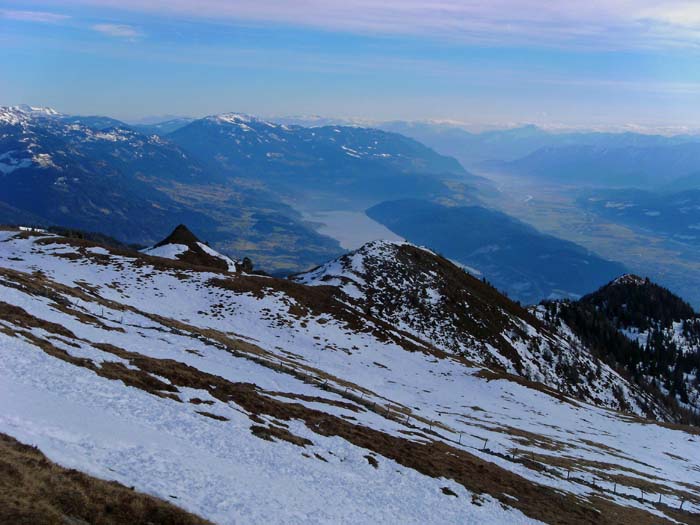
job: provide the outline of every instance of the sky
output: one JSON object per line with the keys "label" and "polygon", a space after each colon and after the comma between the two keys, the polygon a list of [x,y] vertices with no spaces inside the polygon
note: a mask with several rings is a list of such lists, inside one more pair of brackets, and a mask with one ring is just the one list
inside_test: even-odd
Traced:
{"label": "sky", "polygon": [[51,106],[65,113],[109,115],[126,120],[169,115],[200,116],[232,110],[264,116],[315,115],[372,120],[446,120],[474,126],[509,126],[523,123],[567,127],[680,130],[700,128],[700,2],[676,0],[489,0],[101,0],[0,0],[0,105],[27,104]]}

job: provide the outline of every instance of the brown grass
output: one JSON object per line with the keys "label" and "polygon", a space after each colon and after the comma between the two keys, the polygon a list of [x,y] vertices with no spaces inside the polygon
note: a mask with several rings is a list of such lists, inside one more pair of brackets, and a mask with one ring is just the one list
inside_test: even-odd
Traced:
{"label": "brown grass", "polygon": [[226,417],[208,412],[206,411],[199,411],[199,410],[195,412],[203,416],[219,421],[228,421],[230,420]]}
{"label": "brown grass", "polygon": [[159,499],[130,489],[116,482],[97,479],[77,471],[63,468],[49,461],[38,449],[22,444],[9,436],[0,433],[0,523],[10,525],[55,525],[78,524],[104,525],[165,524],[178,525],[205,524],[209,522]]}
{"label": "brown grass", "polygon": [[281,426],[271,425],[267,427],[259,425],[254,425],[250,427],[251,432],[256,436],[269,441],[273,441],[276,439],[288,442],[301,447],[305,447],[307,445],[313,445],[313,443],[308,439],[297,436]]}

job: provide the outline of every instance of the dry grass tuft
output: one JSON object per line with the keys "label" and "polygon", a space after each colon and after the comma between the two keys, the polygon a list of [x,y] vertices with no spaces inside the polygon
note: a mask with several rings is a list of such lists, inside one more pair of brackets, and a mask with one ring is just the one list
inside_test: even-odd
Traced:
{"label": "dry grass tuft", "polygon": [[304,447],[307,445],[314,445],[311,441],[305,438],[300,437],[293,434],[286,429],[278,426],[272,425],[268,427],[257,425],[250,426],[251,431],[255,436],[270,441],[274,441],[275,439],[283,440],[298,446]]}

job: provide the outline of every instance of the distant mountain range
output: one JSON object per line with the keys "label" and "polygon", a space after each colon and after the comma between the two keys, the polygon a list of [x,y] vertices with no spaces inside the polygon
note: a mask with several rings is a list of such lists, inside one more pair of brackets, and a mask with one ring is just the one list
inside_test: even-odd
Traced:
{"label": "distant mountain range", "polygon": [[102,231],[125,242],[149,245],[161,238],[173,224],[189,223],[220,251],[254,258],[262,267],[274,271],[298,271],[341,252],[338,242],[315,232],[288,203],[302,202],[306,207],[336,205],[360,208],[389,196],[446,195],[450,192],[442,180],[469,177],[456,160],[438,154],[412,139],[373,129],[333,127],[311,129],[276,124],[239,114],[220,115],[178,124],[175,132],[156,135],[107,117],[63,115],[51,109],[19,106],[0,108],[0,219],[7,223],[32,223]]}
{"label": "distant mountain range", "polygon": [[689,182],[688,176],[697,174],[700,163],[700,141],[686,143],[648,146],[623,146],[578,144],[578,145],[542,148],[520,159],[513,161],[493,161],[481,163],[479,169],[493,173],[532,178],[563,185],[595,187],[621,187],[654,188],[673,186],[674,182]]}
{"label": "distant mountain range", "polygon": [[536,303],[545,298],[579,297],[625,272],[624,265],[605,260],[574,243],[541,233],[530,226],[500,212],[477,206],[464,206],[447,207],[431,202],[416,200],[401,200],[382,203],[367,210],[369,216],[412,243],[428,246],[448,258],[465,266],[468,271],[487,278],[497,288],[510,296],[527,304]]}
{"label": "distant mountain range", "polygon": [[380,128],[390,130],[416,139],[444,154],[452,155],[469,168],[476,168],[486,161],[498,161],[507,162],[516,161],[543,149],[553,150],[558,148],[581,147],[599,148],[613,150],[628,148],[662,148],[691,143],[700,143],[700,137],[695,135],[680,135],[670,136],[628,132],[552,131],[532,125],[474,133],[453,124],[396,121],[377,124]]}
{"label": "distant mountain range", "polygon": [[192,153],[209,172],[231,177],[238,177],[262,183],[271,191],[288,200],[302,200],[308,206],[357,208],[386,198],[391,195],[408,196],[448,194],[442,179],[462,179],[468,175],[454,158],[442,156],[416,141],[397,134],[369,128],[334,126],[311,128],[275,124],[246,115],[224,114],[197,120],[167,135],[167,139]]}
{"label": "distant mountain range", "polygon": [[[560,184],[584,184],[588,186],[657,188],[672,184],[677,189],[700,189],[700,136],[691,134],[663,135],[631,132],[553,131],[531,125],[472,133],[458,124],[426,121],[389,121],[371,123],[375,127],[413,138],[441,153],[455,158],[470,171],[482,175],[497,174],[530,177]],[[362,120],[344,119],[330,119],[317,117],[278,118],[280,122],[314,125],[342,124],[359,126],[366,125]]]}
{"label": "distant mountain range", "polygon": [[12,218],[12,210],[35,217],[41,224],[56,224],[93,230],[101,230],[110,235],[133,242],[147,242],[162,235],[162,224],[178,216],[182,222],[192,221],[206,230],[213,230],[216,224],[211,219],[174,201],[145,181],[142,174],[148,173],[150,177],[167,176],[181,179],[196,178],[199,170],[188,161],[187,155],[174,145],[165,143],[157,138],[143,136],[127,128],[113,127],[114,121],[94,117],[80,118],[64,117],[52,112],[28,111],[22,108],[1,108],[0,113],[0,178],[3,190],[0,195],[7,220]]}
{"label": "distant mountain range", "polygon": [[[177,119],[172,132],[146,133],[109,117],[64,115],[46,108],[13,107],[0,109],[0,179],[4,190],[0,198],[0,222],[15,224],[55,225],[85,230],[99,230],[128,244],[153,245],[176,224],[189,223],[221,254],[255,260],[260,269],[278,274],[299,272],[343,252],[337,241],[316,232],[295,209],[362,209],[373,206],[368,215],[409,240],[437,249],[452,259],[477,270],[512,297],[530,304],[549,297],[576,297],[590,291],[625,270],[621,265],[606,261],[573,244],[547,236],[503,214],[474,205],[485,186],[455,160],[400,134],[369,128],[330,125],[311,128],[265,121],[248,115],[229,113],[195,120]],[[428,201],[457,205],[449,208]],[[522,131],[539,135],[535,128]]]}

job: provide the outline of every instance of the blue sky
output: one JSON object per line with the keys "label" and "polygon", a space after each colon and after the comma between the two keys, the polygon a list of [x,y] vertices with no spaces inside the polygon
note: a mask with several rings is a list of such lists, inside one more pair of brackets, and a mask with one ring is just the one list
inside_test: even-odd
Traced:
{"label": "blue sky", "polygon": [[436,0],[342,0],[62,0],[26,1],[0,0],[0,105],[23,103],[52,106],[67,113],[106,114],[126,119],[169,114],[196,116],[227,111],[239,111],[262,115],[314,114],[375,120],[402,119],[454,120],[478,126],[532,122],[544,125],[613,128],[700,129],[700,2],[621,0],[574,2],[534,0]]}

